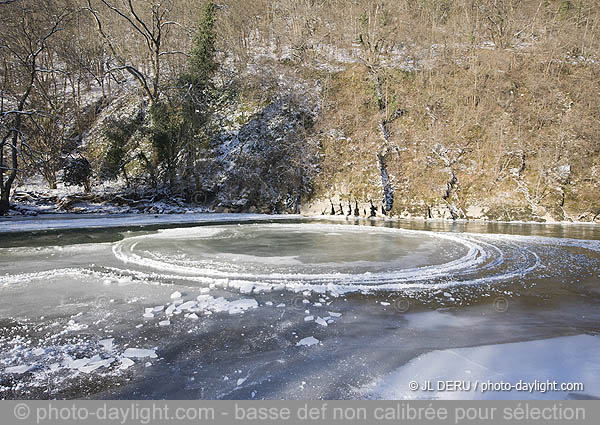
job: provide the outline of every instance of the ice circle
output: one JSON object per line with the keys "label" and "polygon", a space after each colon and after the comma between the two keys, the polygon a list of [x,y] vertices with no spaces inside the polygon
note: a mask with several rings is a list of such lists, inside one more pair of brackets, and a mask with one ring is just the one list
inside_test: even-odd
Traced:
{"label": "ice circle", "polygon": [[418,231],[381,227],[311,224],[247,224],[168,229],[155,233],[127,238],[113,246],[113,253],[122,262],[152,270],[161,275],[195,282],[200,285],[217,285],[257,292],[274,289],[305,290],[320,292],[390,291],[411,289],[438,288],[459,285],[486,283],[512,279],[529,273],[540,265],[540,259],[534,252],[506,241],[486,241],[472,235]]}

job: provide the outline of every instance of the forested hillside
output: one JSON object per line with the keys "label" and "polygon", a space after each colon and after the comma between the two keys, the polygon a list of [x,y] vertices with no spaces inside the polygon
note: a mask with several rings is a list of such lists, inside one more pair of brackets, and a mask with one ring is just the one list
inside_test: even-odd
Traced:
{"label": "forested hillside", "polygon": [[310,214],[379,215],[426,218],[561,221],[600,221],[600,123],[599,4],[594,0],[245,0],[0,0],[0,214],[38,214],[43,203],[52,211],[102,211],[119,204],[145,212],[183,211],[194,207],[222,211],[299,212]]}

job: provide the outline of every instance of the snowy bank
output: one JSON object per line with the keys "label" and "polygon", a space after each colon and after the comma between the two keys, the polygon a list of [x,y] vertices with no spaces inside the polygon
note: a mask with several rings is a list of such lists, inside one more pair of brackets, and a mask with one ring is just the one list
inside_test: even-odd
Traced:
{"label": "snowy bank", "polygon": [[53,230],[126,227],[135,226],[169,225],[180,224],[197,224],[231,222],[264,221],[300,219],[301,215],[277,215],[230,213],[191,213],[187,214],[163,214],[159,215],[147,214],[96,215],[92,214],[83,215],[71,214],[48,215],[41,217],[12,217],[0,218],[0,233],[8,233]]}

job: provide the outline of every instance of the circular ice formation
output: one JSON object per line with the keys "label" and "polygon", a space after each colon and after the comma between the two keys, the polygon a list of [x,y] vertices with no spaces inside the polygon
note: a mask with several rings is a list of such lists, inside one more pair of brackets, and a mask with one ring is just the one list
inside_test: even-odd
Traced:
{"label": "circular ice formation", "polygon": [[212,284],[236,288],[244,292],[277,289],[340,293],[359,291],[388,291],[495,282],[519,277],[530,272],[540,264],[537,254],[509,241],[487,242],[473,235],[416,231],[389,228],[343,225],[305,224],[242,224],[230,226],[210,226],[162,230],[155,234],[130,237],[114,245],[113,252],[117,258],[126,263],[156,270],[165,277],[183,279],[203,285]]}

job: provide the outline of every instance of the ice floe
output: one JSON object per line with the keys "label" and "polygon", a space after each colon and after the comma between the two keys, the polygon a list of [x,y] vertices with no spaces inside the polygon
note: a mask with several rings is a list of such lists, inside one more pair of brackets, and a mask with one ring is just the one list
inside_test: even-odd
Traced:
{"label": "ice floe", "polygon": [[320,317],[316,317],[318,318],[314,322],[322,326],[327,327],[328,325],[327,321],[324,319]]}
{"label": "ice floe", "polygon": [[124,357],[133,358],[144,358],[148,357],[153,358],[157,358],[156,350],[152,349],[132,348],[128,348],[124,351],[123,355]]}
{"label": "ice floe", "polygon": [[310,336],[302,339],[296,343],[296,346],[312,346],[320,343],[320,341],[314,337],[312,336]]}

